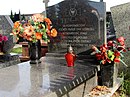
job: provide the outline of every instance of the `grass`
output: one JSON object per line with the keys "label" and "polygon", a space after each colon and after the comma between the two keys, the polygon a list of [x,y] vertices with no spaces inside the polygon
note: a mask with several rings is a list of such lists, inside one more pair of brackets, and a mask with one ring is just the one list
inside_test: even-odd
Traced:
{"label": "grass", "polygon": [[[119,67],[119,72],[122,72],[123,71],[124,80],[121,88],[122,94],[124,94],[130,95],[130,51],[127,51],[124,55],[124,61],[128,66],[128,68],[124,67],[126,66],[121,65],[121,67]],[[126,97],[124,95],[122,96],[119,97]]]}
{"label": "grass", "polygon": [[128,69],[124,77],[124,89],[126,90],[126,94],[130,95],[130,72],[129,71],[130,69]]}
{"label": "grass", "polygon": [[11,54],[12,53],[22,54],[22,47],[17,47],[19,48],[14,48],[11,50]]}

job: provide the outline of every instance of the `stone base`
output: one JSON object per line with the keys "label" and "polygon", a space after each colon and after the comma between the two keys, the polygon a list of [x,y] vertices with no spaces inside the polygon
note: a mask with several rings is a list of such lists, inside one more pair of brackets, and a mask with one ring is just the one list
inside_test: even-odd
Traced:
{"label": "stone base", "polygon": [[[105,94],[103,96],[103,94],[99,96],[96,97],[112,97],[112,96],[117,90],[121,85],[123,81],[123,78],[117,78],[116,81],[115,85],[111,88],[109,88],[110,92],[111,93]],[[95,97],[93,94],[92,96],[88,94],[83,97]]]}
{"label": "stone base", "polygon": [[101,75],[101,79],[100,82],[101,80],[101,85],[103,85],[109,87],[113,87],[115,85],[117,77],[118,71],[117,64],[111,64],[107,65],[101,65],[101,71],[100,69]]}
{"label": "stone base", "polygon": [[39,60],[30,60],[30,64],[38,64],[42,62]]}
{"label": "stone base", "polygon": [[[90,79],[83,82],[79,85],[78,85],[74,88],[70,90],[69,91],[65,85],[64,87],[64,91],[60,89],[59,88],[59,93],[61,93],[61,94],[66,91],[66,92],[63,96],[59,96],[59,94],[53,93],[52,93],[45,97],[83,97],[89,93],[92,89],[93,87],[97,86],[97,76],[95,76],[91,78]],[[74,81],[73,84],[76,84]],[[78,83],[78,80],[77,81]]]}

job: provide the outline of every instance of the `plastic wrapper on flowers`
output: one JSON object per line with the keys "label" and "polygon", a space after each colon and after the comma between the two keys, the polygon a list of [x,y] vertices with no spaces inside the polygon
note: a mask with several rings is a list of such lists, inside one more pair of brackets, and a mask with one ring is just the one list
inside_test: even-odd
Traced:
{"label": "plastic wrapper on flowers", "polygon": [[113,41],[108,41],[107,44],[105,44],[101,45],[98,49],[96,46],[92,45],[92,47],[93,53],[92,51],[91,55],[95,55],[98,61],[99,59],[100,63],[101,64],[105,65],[107,63],[113,63],[111,62],[117,63],[121,62],[122,63],[127,67],[128,67],[122,59],[124,58],[123,53],[126,52],[125,45],[125,41],[124,37],[120,37],[115,40]]}
{"label": "plastic wrapper on flowers", "polygon": [[34,43],[38,41],[38,40],[42,40],[46,42],[50,41],[49,40],[49,38],[52,38],[57,36],[57,31],[54,27],[53,29],[52,23],[50,19],[45,17],[41,14],[35,14],[28,20],[24,22],[26,23],[21,23],[20,21],[16,21],[14,24],[12,31],[12,33],[17,39],[18,41],[21,36],[22,38],[32,42]]}

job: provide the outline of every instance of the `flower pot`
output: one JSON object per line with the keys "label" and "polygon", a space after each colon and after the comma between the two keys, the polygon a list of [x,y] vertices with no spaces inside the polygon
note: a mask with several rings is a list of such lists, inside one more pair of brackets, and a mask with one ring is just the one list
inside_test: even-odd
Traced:
{"label": "flower pot", "polygon": [[102,86],[113,87],[114,86],[116,82],[118,69],[117,68],[116,64],[112,63],[106,63],[108,64],[101,65],[100,68],[101,76],[101,80],[100,78],[101,84]]}
{"label": "flower pot", "polygon": [[30,64],[34,64],[41,63],[40,59],[41,57],[41,44],[39,39],[36,43],[34,43],[30,42],[29,45],[29,52],[30,60]]}

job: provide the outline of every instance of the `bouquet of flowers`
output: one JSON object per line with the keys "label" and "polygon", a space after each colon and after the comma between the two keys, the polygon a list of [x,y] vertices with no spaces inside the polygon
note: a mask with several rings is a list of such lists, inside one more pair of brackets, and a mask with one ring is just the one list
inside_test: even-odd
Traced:
{"label": "bouquet of flowers", "polygon": [[126,52],[125,46],[125,42],[124,44],[125,40],[124,37],[120,37],[118,38],[114,41],[108,41],[108,43],[106,44],[101,45],[98,49],[97,47],[93,45],[92,47],[93,53],[92,51],[91,55],[95,55],[98,61],[99,59],[100,63],[100,64],[104,64],[105,66],[106,63],[110,63],[113,62],[117,63],[122,62],[127,68],[127,65],[123,62],[122,58],[124,57],[123,54],[123,52]]}
{"label": "bouquet of flowers", "polygon": [[31,17],[29,17],[31,18],[24,23],[19,22],[21,21],[16,21],[14,24],[12,31],[12,34],[16,36],[17,40],[19,40],[19,37],[23,37],[25,39],[34,43],[38,41],[39,40],[44,40],[45,42],[49,40],[48,36],[49,37],[52,38],[57,36],[57,31],[56,29],[52,27],[52,23],[50,19],[49,18],[45,18],[42,14],[35,14]]}

